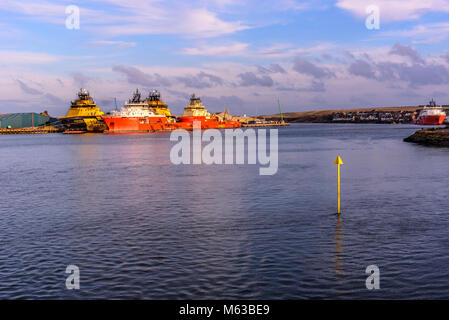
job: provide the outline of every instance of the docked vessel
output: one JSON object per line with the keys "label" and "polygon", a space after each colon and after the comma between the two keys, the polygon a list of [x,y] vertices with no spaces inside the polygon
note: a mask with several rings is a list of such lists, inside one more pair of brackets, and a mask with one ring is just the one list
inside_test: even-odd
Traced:
{"label": "docked vessel", "polygon": [[449,123],[449,117],[448,114],[445,118],[445,120],[443,121],[443,125],[444,124],[448,125]]}
{"label": "docked vessel", "polygon": [[124,132],[146,132],[167,130],[167,118],[165,114],[156,114],[153,108],[151,108],[146,100],[142,100],[140,92],[137,89],[132,98],[119,110],[111,111],[109,115],[104,115],[103,119],[108,128],[108,132],[113,132],[117,133]]}
{"label": "docked vessel", "polygon": [[176,123],[177,128],[186,129],[193,129],[193,123],[197,121],[201,123],[201,129],[209,129],[216,128],[214,129],[227,128],[236,128],[241,127],[241,123],[238,121],[233,121],[229,115],[230,114],[226,111],[223,117],[219,117],[216,115],[211,115],[206,108],[202,103],[200,97],[196,97],[195,94],[192,94],[189,104],[185,107],[183,115],[179,117],[179,122]]}
{"label": "docked vessel", "polygon": [[170,111],[167,105],[161,99],[161,93],[156,90],[152,90],[146,100],[150,108],[152,108],[155,114],[160,115],[165,115],[169,120],[173,119],[174,122],[174,117],[172,116]]}
{"label": "docked vessel", "polygon": [[421,125],[442,125],[446,117],[446,114],[441,106],[437,105],[436,104],[434,100],[432,99],[429,103],[429,105],[425,106],[421,112],[420,113],[418,119],[416,119],[415,123]]}
{"label": "docked vessel", "polygon": [[65,133],[74,133],[97,132],[102,132],[108,128],[102,119],[104,113],[96,104],[86,89],[80,89],[77,100],[71,102],[71,106],[66,116],[63,116],[58,118],[63,126]]}

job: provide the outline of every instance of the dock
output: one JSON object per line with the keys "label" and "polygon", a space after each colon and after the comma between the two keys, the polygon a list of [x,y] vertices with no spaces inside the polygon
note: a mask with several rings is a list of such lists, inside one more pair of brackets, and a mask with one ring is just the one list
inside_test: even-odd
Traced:
{"label": "dock", "polygon": [[261,123],[254,123],[248,124],[242,123],[242,127],[273,127],[286,126],[290,126],[290,123],[274,122],[265,122]]}
{"label": "dock", "polygon": [[61,132],[61,130],[57,128],[49,126],[45,126],[47,127],[38,127],[18,128],[8,129],[4,128],[0,128],[0,134],[39,134],[56,133]]}

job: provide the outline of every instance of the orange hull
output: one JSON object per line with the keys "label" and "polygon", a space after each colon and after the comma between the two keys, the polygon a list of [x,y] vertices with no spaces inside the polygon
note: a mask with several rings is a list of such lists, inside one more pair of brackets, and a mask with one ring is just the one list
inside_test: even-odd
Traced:
{"label": "orange hull", "polygon": [[201,124],[201,130],[212,129],[224,129],[237,128],[241,127],[241,123],[237,121],[221,121],[217,118],[210,118],[197,116],[195,117],[180,117],[180,122],[175,123],[176,128],[178,129],[193,130],[193,122],[198,120]]}
{"label": "orange hull", "polygon": [[435,115],[429,116],[421,116],[416,120],[416,124],[425,125],[442,125],[446,117],[445,115]]}
{"label": "orange hull", "polygon": [[195,117],[181,117],[179,122],[172,123],[168,122],[166,117],[116,117],[104,116],[103,119],[109,129],[108,133],[142,132],[164,131],[177,129],[192,130],[194,121],[200,121],[202,130],[211,129],[222,129],[239,128],[241,127],[241,123],[237,121],[221,121],[217,118]]}
{"label": "orange hull", "polygon": [[167,125],[167,119],[165,116],[157,117],[112,117],[105,116],[103,119],[108,127],[110,132],[144,132],[159,131],[168,130],[169,128]]}

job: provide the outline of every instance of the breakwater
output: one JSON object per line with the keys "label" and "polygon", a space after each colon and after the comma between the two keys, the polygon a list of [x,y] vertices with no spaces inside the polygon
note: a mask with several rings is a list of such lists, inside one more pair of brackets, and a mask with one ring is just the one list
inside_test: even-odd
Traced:
{"label": "breakwater", "polygon": [[404,139],[405,142],[411,142],[420,144],[425,145],[434,146],[449,147],[449,128],[435,128],[423,129],[419,130],[410,136]]}

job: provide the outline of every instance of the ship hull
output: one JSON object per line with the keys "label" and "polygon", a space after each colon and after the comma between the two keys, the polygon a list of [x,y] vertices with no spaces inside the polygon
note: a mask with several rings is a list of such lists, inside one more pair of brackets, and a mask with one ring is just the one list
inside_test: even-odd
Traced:
{"label": "ship hull", "polygon": [[96,117],[65,117],[60,119],[61,123],[64,128],[64,132],[78,132],[76,133],[83,132],[96,132],[100,133],[107,129],[107,127],[103,120]]}
{"label": "ship hull", "polygon": [[104,113],[98,108],[86,89],[80,89],[77,100],[72,102],[71,107],[70,107],[66,116],[59,117],[59,119],[64,128],[67,133],[94,132],[102,132],[108,128],[101,117]]}
{"label": "ship hull", "polygon": [[131,132],[144,132],[161,131],[168,130],[167,121],[166,117],[106,117],[102,117],[108,128],[108,132],[120,133]]}
{"label": "ship hull", "polygon": [[431,115],[429,116],[421,116],[416,120],[416,124],[423,125],[442,125],[445,119],[445,115]]}
{"label": "ship hull", "polygon": [[189,130],[193,130],[193,126],[194,122],[200,122],[202,130],[211,129],[224,129],[239,128],[241,127],[241,123],[237,121],[220,121],[219,119],[202,116],[180,116],[180,121],[176,123],[176,128],[181,129]]}

